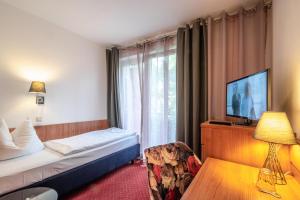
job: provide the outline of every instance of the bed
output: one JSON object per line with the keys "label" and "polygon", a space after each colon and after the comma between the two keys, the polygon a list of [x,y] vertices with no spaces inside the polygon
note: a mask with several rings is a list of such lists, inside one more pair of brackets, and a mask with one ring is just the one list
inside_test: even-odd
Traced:
{"label": "bed", "polygon": [[76,189],[85,185],[111,171],[135,159],[140,156],[140,148],[138,134],[120,129],[111,128],[107,129],[94,131],[63,139],[58,139],[44,142],[45,147],[42,151],[29,155],[13,159],[0,162],[0,196],[25,188],[36,187],[49,187],[56,190],[60,197]]}

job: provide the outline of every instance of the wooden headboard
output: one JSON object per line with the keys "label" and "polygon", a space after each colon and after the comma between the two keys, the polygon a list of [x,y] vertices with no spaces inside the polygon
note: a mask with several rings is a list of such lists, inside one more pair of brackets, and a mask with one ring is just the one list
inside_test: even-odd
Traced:
{"label": "wooden headboard", "polygon": [[[260,141],[253,138],[255,127],[243,126],[237,126],[215,125],[210,124],[207,122],[201,125],[202,159],[203,162],[207,157],[211,157],[230,161],[248,165],[256,167],[262,167],[268,152],[268,143]],[[284,171],[291,171],[290,156],[289,146],[284,145],[281,148],[278,156],[282,167]]]}
{"label": "wooden headboard", "polygon": [[[77,122],[73,123],[55,124],[51,125],[35,126],[38,135],[42,141],[45,141],[53,139],[58,139],[72,136],[80,134],[87,132],[104,129],[109,127],[109,123],[108,120],[97,120],[93,121]],[[10,129],[11,132],[15,129]]]}

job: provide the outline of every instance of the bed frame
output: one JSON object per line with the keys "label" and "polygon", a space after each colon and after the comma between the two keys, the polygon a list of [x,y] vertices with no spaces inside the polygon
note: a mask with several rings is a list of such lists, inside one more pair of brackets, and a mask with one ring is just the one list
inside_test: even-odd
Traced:
{"label": "bed frame", "polygon": [[[52,188],[56,190],[60,199],[71,192],[84,186],[110,172],[136,159],[140,156],[140,144],[137,144],[122,150],[74,168],[59,174],[52,176],[41,181],[33,184],[2,195],[0,196],[4,196],[8,194],[19,190],[24,189],[35,187],[47,187]],[[108,122],[105,120],[97,120],[99,121],[94,121],[74,123],[53,125],[42,126],[36,127],[38,134],[43,136],[43,142],[49,138],[54,139],[60,138],[64,135],[77,135],[81,133],[108,128]]]}
{"label": "bed frame", "polygon": [[61,198],[65,195],[90,183],[91,182],[96,180],[106,174],[134,160],[140,156],[140,144],[135,145],[125,149],[106,156],[88,163],[48,178],[41,181],[28,186],[21,189],[36,187],[48,187],[54,189],[58,194],[59,198]]}
{"label": "bed frame", "polygon": [[98,159],[85,164],[74,168],[59,174],[52,176],[41,181],[33,184],[2,195],[0,197],[20,190],[35,187],[48,187],[54,189],[58,193],[59,199],[62,199],[64,195],[66,195],[73,191],[82,187],[96,180],[106,174],[122,166],[131,162],[140,156],[140,143],[135,145],[114,153]]}

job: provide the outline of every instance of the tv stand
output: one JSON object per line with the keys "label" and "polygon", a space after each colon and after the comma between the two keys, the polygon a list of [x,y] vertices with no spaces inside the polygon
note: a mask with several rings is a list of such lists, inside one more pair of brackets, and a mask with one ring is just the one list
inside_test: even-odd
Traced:
{"label": "tv stand", "polygon": [[244,119],[243,121],[239,122],[234,122],[234,125],[247,126],[251,126],[252,124],[252,120],[248,119]]}

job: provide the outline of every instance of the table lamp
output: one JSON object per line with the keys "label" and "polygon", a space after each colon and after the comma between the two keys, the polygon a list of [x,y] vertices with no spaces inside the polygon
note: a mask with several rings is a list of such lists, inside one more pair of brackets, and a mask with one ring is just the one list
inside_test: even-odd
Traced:
{"label": "table lamp", "polygon": [[269,169],[274,177],[276,184],[281,185],[287,184],[286,180],[279,162],[277,155],[278,151],[280,148],[281,144],[291,145],[292,144],[296,144],[295,136],[289,121],[285,112],[264,112],[258,123],[254,134],[254,138],[260,140],[264,141],[269,143],[269,149],[267,157],[264,163],[263,168]]}

